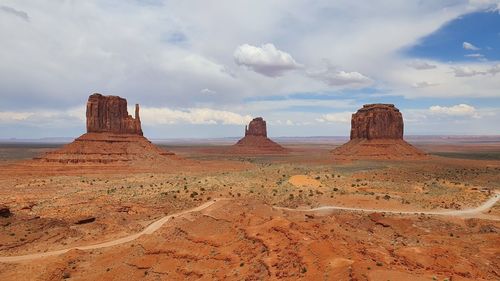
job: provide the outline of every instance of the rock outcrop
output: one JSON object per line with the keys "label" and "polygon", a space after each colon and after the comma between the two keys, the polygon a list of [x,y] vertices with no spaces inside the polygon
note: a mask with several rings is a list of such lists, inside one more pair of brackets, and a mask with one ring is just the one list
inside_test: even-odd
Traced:
{"label": "rock outcrop", "polygon": [[273,141],[267,137],[267,130],[266,121],[261,117],[257,117],[252,120],[249,125],[245,127],[245,136],[241,139],[234,145],[231,147],[230,152],[238,154],[268,154],[285,153],[288,151],[280,145]]}
{"label": "rock outcrop", "polygon": [[0,205],[0,217],[2,217],[7,218],[11,216],[11,212],[9,208],[8,207],[4,205]]}
{"label": "rock outcrop", "polygon": [[266,121],[264,121],[262,117],[259,117],[255,118],[250,122],[248,126],[245,126],[245,136],[256,136],[267,137],[267,132]]}
{"label": "rock outcrop", "polygon": [[127,103],[126,99],[116,96],[106,96],[96,93],[90,96],[87,103],[86,115],[87,133],[93,133],[106,132],[120,134],[132,134],[143,135],[139,114],[139,105],[135,104],[135,118],[128,114],[127,107]]}
{"label": "rock outcrop", "polygon": [[156,146],[143,136],[139,114],[139,104],[135,108],[135,118],[129,115],[127,109],[127,103],[126,99],[116,96],[104,96],[100,94],[93,94],[88,98],[86,115],[87,119],[87,132],[70,143],[55,151],[49,152],[37,159],[41,161],[53,163],[94,164],[122,163],[145,160],[165,160],[165,156],[171,156],[175,154],[166,151]]}
{"label": "rock outcrop", "polygon": [[359,159],[382,159],[380,160],[395,159],[407,160],[427,158],[426,154],[408,143],[403,138],[404,125],[401,112],[392,104],[366,104],[353,115],[352,114],[351,125],[350,141],[332,151],[336,158]]}
{"label": "rock outcrop", "polygon": [[403,139],[403,130],[404,128],[402,115],[398,109],[392,104],[366,104],[354,114],[352,115],[351,124],[351,130],[350,139],[369,139],[367,140],[376,139]]}

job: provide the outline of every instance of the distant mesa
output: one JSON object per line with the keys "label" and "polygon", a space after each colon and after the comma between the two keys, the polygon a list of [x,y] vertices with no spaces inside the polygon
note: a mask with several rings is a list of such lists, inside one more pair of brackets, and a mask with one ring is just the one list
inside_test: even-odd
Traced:
{"label": "distant mesa", "polygon": [[360,159],[418,159],[427,158],[426,154],[408,143],[403,138],[404,125],[401,112],[392,104],[367,104],[352,115],[351,124],[350,141],[332,151],[337,158]]}
{"label": "distant mesa", "polygon": [[116,96],[105,96],[97,93],[89,96],[86,112],[86,118],[87,132],[70,143],[55,151],[49,152],[37,159],[44,162],[65,163],[97,163],[101,164],[147,160],[164,160],[168,156],[175,155],[156,146],[143,136],[139,112],[139,105],[135,105],[135,118],[128,114],[126,99]]}
{"label": "distant mesa", "polygon": [[274,154],[285,153],[288,151],[280,145],[273,141],[267,137],[267,130],[266,121],[261,117],[257,117],[250,122],[248,126],[245,126],[245,136],[241,139],[234,145],[231,147],[230,152],[238,154]]}

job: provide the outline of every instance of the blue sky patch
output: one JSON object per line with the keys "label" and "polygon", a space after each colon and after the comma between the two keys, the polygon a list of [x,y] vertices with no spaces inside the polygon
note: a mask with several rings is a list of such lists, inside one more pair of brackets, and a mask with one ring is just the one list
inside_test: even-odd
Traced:
{"label": "blue sky patch", "polygon": [[[418,44],[405,51],[406,54],[411,57],[433,59],[446,62],[451,61],[467,61],[488,60],[493,61],[500,60],[500,13],[497,11],[489,11],[487,12],[478,12],[465,15],[450,21],[435,32],[421,39]],[[471,44],[468,49],[464,48],[464,42]]]}

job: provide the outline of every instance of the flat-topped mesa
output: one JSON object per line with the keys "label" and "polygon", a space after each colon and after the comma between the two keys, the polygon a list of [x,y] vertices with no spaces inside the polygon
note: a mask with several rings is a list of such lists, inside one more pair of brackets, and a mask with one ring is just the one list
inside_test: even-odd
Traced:
{"label": "flat-topped mesa", "polygon": [[379,159],[383,160],[394,159],[406,160],[419,159],[426,159],[428,155],[403,140],[403,132],[404,126],[401,112],[392,104],[367,104],[352,115],[351,124],[350,141],[335,149],[331,152],[339,159]]}
{"label": "flat-topped mesa", "polygon": [[403,139],[403,132],[404,126],[401,112],[392,104],[366,104],[354,114],[352,114],[350,139],[369,139],[367,140],[376,139]]}
{"label": "flat-topped mesa", "polygon": [[135,162],[146,161],[150,162],[153,161],[160,164],[168,157],[172,160],[176,160],[174,153],[165,150],[151,143],[148,139],[143,136],[139,114],[139,104],[135,108],[135,118],[129,115],[127,109],[127,103],[126,99],[116,96],[105,96],[96,93],[89,96],[87,104],[87,109],[86,113],[87,121],[87,132],[76,139],[72,142],[56,150],[48,152],[40,157],[34,159],[57,164],[106,164],[113,163],[118,165]]}
{"label": "flat-topped mesa", "polygon": [[267,137],[267,134],[266,121],[264,121],[262,117],[259,117],[255,118],[250,122],[248,126],[245,126],[245,136],[260,136]]}
{"label": "flat-topped mesa", "polygon": [[139,114],[139,105],[136,103],[135,110],[135,118],[128,114],[127,107],[127,103],[126,99],[116,96],[106,96],[97,93],[90,95],[87,104],[86,114],[87,122],[87,133],[99,133],[106,132],[120,134],[128,134],[143,135]]}

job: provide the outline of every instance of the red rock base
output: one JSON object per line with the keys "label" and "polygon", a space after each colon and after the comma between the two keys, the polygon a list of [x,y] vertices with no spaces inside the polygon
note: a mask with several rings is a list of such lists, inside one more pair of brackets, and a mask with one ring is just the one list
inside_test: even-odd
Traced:
{"label": "red rock base", "polygon": [[258,136],[248,135],[238,141],[235,145],[233,145],[229,151],[230,153],[239,154],[283,154],[289,152],[285,148],[273,141],[268,138],[263,136]]}
{"label": "red rock base", "polygon": [[371,140],[365,139],[354,139],[333,150],[332,153],[336,159],[349,159],[353,160],[360,159],[395,160],[407,160],[426,159],[428,155],[401,139],[375,139]]}
{"label": "red rock base", "polygon": [[86,163],[101,164],[147,160],[166,160],[168,156],[173,156],[174,153],[164,150],[152,144],[149,140],[142,136],[134,134],[93,133],[86,133],[81,136],[71,143],[64,146],[56,151],[50,152],[35,160],[46,162],[63,163]]}

